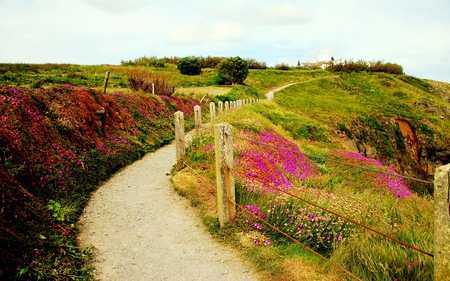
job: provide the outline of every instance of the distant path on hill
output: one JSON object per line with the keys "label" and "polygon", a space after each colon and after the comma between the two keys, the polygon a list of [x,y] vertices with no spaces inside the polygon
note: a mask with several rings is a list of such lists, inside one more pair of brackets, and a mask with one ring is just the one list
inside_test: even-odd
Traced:
{"label": "distant path on hill", "polygon": [[266,94],[268,100],[273,100],[274,96],[275,93],[284,89],[290,86],[297,84],[305,83],[317,80],[324,79],[328,79],[337,77],[339,76],[328,76],[324,77],[321,77],[308,80],[304,81],[296,82],[284,85],[275,89],[271,91]]}
{"label": "distant path on hill", "polygon": [[187,200],[176,194],[170,181],[170,172],[175,162],[175,145],[172,143],[146,156],[119,172],[96,191],[79,219],[80,234],[79,243],[82,248],[92,244],[96,248],[95,252],[94,265],[97,269],[94,273],[96,280],[110,281],[121,280],[146,280],[258,280],[257,275],[239,259],[236,253],[214,241]]}

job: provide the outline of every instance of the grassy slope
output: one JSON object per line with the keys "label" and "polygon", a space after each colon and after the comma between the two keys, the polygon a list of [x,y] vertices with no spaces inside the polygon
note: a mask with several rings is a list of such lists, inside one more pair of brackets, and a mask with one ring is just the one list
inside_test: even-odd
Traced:
{"label": "grassy slope", "polygon": [[[385,163],[393,166],[403,173],[416,177],[425,177],[436,163],[441,164],[449,161],[448,143],[450,142],[450,112],[448,106],[448,84],[425,81],[406,76],[396,76],[384,74],[343,74],[337,77],[327,77],[327,79],[318,79],[292,86],[276,94],[274,104],[261,105],[257,111],[268,117],[271,121],[284,127],[296,138],[322,142],[332,147],[336,145],[346,149],[357,149],[362,153],[380,159]],[[420,155],[412,155],[407,142],[402,136],[397,121],[399,119],[407,121],[411,126],[418,140],[418,148]],[[348,147],[348,141],[352,142],[354,147]],[[366,151],[368,146],[376,150]]]}
{"label": "grassy slope", "polygon": [[[401,172],[408,171],[419,177],[421,172],[414,168],[414,161],[404,156],[406,148],[398,143],[404,142],[395,124],[396,119],[406,119],[412,126],[424,151],[444,151],[449,142],[448,101],[450,88],[448,84],[422,80],[407,76],[398,76],[382,74],[344,74],[334,77],[328,73],[319,71],[304,73],[297,71],[282,73],[277,81],[279,71],[251,71],[247,84],[262,92],[274,88],[265,83],[265,79],[273,81],[275,86],[295,82],[303,82],[277,93],[274,102],[253,105],[221,120],[232,124],[235,129],[234,134],[241,134],[243,129],[255,132],[273,129],[281,135],[297,143],[302,151],[324,156],[335,150],[350,150],[341,137],[352,139],[375,147],[380,159],[386,164],[411,165],[410,169],[400,169]],[[333,197],[333,204],[325,205],[340,213],[344,213],[355,219],[432,253],[433,213],[433,202],[428,196],[422,197],[414,195],[402,200],[379,194],[379,183],[371,184],[372,174],[332,163],[317,161],[319,177],[300,184],[299,195],[314,194],[321,190]],[[238,219],[232,229],[217,229],[211,204],[202,204],[198,198],[205,198],[204,188],[209,178],[209,185],[213,185],[214,175],[208,172],[213,157],[205,152],[212,141],[211,133],[205,132],[199,138],[189,152],[187,162],[190,168],[175,176],[174,181],[181,194],[191,198],[199,208],[206,224],[218,239],[224,240],[238,248],[253,262],[267,280],[341,280],[345,278],[333,269],[294,244],[275,243],[272,247],[248,247],[248,242],[242,242],[243,237],[262,237]],[[429,279],[433,276],[432,260],[428,257],[387,242],[367,232],[357,229],[346,241],[331,254],[330,258],[365,280],[420,279]],[[255,204],[263,208],[270,200],[241,190],[243,174],[239,174],[237,178],[239,191],[238,200],[239,204]],[[191,167],[195,170],[194,174],[202,179],[183,188],[181,183]],[[245,145],[237,138],[237,155],[242,155]],[[419,193],[427,193],[426,187],[415,187]],[[313,276],[305,276],[298,272],[314,272]],[[420,161],[427,161],[426,157]]]}
{"label": "grassy slope", "polygon": [[[219,87],[222,95],[230,89],[232,98],[246,98],[260,96],[272,89],[289,83],[304,82],[276,94],[275,102],[260,104],[225,119],[238,128],[251,130],[258,123],[263,124],[261,128],[273,128],[277,132],[300,145],[303,151],[325,155],[332,149],[345,149],[346,147],[335,133],[340,130],[348,134],[356,136],[376,136],[384,131],[377,126],[385,121],[369,122],[374,117],[393,118],[398,117],[405,118],[413,124],[423,139],[436,142],[438,150],[448,142],[448,121],[440,117],[445,111],[445,94],[448,100],[449,85],[432,81],[425,81],[406,76],[355,74],[345,74],[333,78],[333,74],[321,70],[307,71],[281,71],[269,69],[251,71],[246,81],[246,85],[232,88],[228,86]],[[45,69],[21,66],[16,72],[8,65],[0,65],[0,84],[5,85],[51,86],[55,83],[66,83],[86,87],[101,88],[105,71],[112,71],[110,82],[111,90],[126,90],[126,79],[127,67],[101,66],[79,66],[49,65]],[[339,275],[329,275],[327,267],[324,272],[318,260],[297,247],[291,246],[275,246],[273,250],[251,247],[244,251],[268,279],[286,280],[306,278],[320,280],[328,275],[328,280],[340,280]],[[430,221],[430,210],[428,200],[414,197],[414,199],[398,205],[393,213],[396,201],[382,200],[376,205],[385,206],[378,210],[382,228],[387,226],[385,220],[405,216],[408,221],[426,220],[422,228],[416,227],[418,233],[429,233]],[[205,215],[204,220],[218,239],[226,239],[233,229],[217,230],[215,221],[210,212],[205,212],[209,207],[202,204],[212,194],[201,194],[195,189],[205,185],[205,181],[213,181],[214,173],[207,173],[202,184],[193,184],[180,192],[190,197],[193,204],[198,206]],[[214,85],[215,69],[205,70],[202,75],[193,77],[180,75],[173,66],[161,69],[150,69],[167,74],[178,88],[183,87],[183,92],[191,94],[186,88],[209,86]],[[340,196],[349,196],[346,192],[344,175],[348,174],[357,181],[367,175],[359,173],[352,173],[339,167],[329,166],[330,170],[336,172],[326,174],[314,185],[325,190],[329,189],[334,192],[341,190]],[[200,152],[193,161],[198,164],[196,175],[201,174],[209,169],[201,169],[202,165],[210,165],[211,158],[203,157]],[[363,206],[366,198],[372,198],[373,194],[361,193],[352,200],[360,200]],[[316,273],[306,277],[297,269],[301,267]],[[383,129],[389,138],[395,139],[395,129]],[[399,235],[416,237],[414,234],[398,231]],[[345,260],[345,251],[336,256],[341,260]],[[423,243],[427,249],[431,241],[424,239]],[[352,250],[349,245],[349,252],[358,251],[358,245]],[[417,210],[416,204],[423,206],[424,210]],[[231,243],[241,248],[232,238]],[[403,228],[412,227],[408,222]],[[411,219],[404,213],[412,214]],[[382,151],[381,146],[377,146],[378,151]],[[400,260],[411,257],[402,256]],[[415,101],[420,106],[414,106]]]}

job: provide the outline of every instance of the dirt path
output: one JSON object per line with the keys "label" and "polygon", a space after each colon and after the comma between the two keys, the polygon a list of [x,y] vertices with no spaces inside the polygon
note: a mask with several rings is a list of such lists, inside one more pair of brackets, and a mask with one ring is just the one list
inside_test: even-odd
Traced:
{"label": "dirt path", "polygon": [[[169,174],[175,162],[175,147],[172,143],[134,163],[115,175],[94,193],[78,222],[81,232],[78,238],[81,247],[92,245],[96,248],[94,263],[96,270],[94,274],[97,280],[111,281],[118,280],[197,280],[257,280],[258,276],[252,271],[250,265],[246,265],[229,249],[215,242],[205,229],[202,223],[186,200],[175,193],[171,184]],[[274,93],[296,83],[292,83],[275,89],[266,94],[269,100],[273,99]]]}
{"label": "dirt path", "polygon": [[275,93],[295,84],[299,84],[311,82],[316,80],[325,79],[335,78],[339,76],[328,76],[324,77],[314,78],[312,79],[299,82],[296,82],[284,85],[275,89],[271,91],[266,94],[268,100],[273,100],[274,96]]}
{"label": "dirt path", "polygon": [[121,280],[257,280],[257,275],[232,252],[212,239],[187,201],[176,194],[171,184],[169,173],[175,162],[175,146],[171,144],[147,155],[118,173],[95,192],[79,220],[81,232],[79,238],[81,247],[92,245],[96,247],[94,265],[97,269],[95,273],[96,279],[108,281]]}

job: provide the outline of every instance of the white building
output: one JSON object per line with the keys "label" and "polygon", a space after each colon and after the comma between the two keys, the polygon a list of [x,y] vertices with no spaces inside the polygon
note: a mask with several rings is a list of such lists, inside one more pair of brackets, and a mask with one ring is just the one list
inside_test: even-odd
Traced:
{"label": "white building", "polygon": [[327,63],[333,60],[332,59],[332,58],[329,51],[319,51],[318,53],[318,57],[317,62],[320,63]]}
{"label": "white building", "polygon": [[307,62],[306,63],[302,63],[302,66],[309,67],[315,66],[319,66],[323,69],[325,69],[328,65],[328,64],[332,62],[335,63],[340,63],[343,61],[341,60],[334,60],[329,51],[321,51],[319,50],[317,58],[317,62],[313,63]]}

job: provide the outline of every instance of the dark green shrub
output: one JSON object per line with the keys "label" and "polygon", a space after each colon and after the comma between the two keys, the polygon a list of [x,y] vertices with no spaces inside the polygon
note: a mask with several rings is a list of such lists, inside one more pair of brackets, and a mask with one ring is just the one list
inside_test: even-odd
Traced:
{"label": "dark green shrub", "polygon": [[334,72],[362,72],[364,71],[373,73],[376,72],[381,72],[391,74],[403,74],[403,67],[397,64],[393,63],[384,63],[381,61],[372,62],[368,62],[361,60],[355,61],[351,60],[347,61],[335,63],[335,62],[330,63],[326,68],[326,70]]}
{"label": "dark green shrub", "polygon": [[219,77],[226,78],[234,85],[237,84],[242,84],[246,78],[249,72],[249,66],[247,61],[237,56],[238,57],[234,57],[222,60],[218,66],[217,65]]}
{"label": "dark green shrub", "polygon": [[285,63],[279,63],[281,64],[276,64],[275,67],[277,70],[289,70],[291,69],[289,65]]}
{"label": "dark green shrub", "polygon": [[201,64],[199,59],[194,57],[187,57],[180,59],[177,64],[177,69],[179,70],[181,74],[190,75],[199,75],[201,72]]}
{"label": "dark green shrub", "polygon": [[126,61],[121,60],[121,65],[124,66],[147,66],[151,61],[156,60],[157,60],[157,57],[154,56],[150,57],[143,56],[143,57],[138,58],[133,61],[132,60]]}
{"label": "dark green shrub", "polygon": [[154,59],[156,60],[151,60],[148,64],[148,66],[159,68],[164,68],[165,66],[165,65],[164,61],[163,61],[159,59]]}

